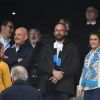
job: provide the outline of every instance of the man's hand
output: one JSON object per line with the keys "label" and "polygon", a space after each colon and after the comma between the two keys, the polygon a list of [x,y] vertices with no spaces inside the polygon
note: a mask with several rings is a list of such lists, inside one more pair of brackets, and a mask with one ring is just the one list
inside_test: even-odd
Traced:
{"label": "man's hand", "polygon": [[61,80],[63,77],[63,73],[65,72],[53,70],[53,75],[57,80]]}
{"label": "man's hand", "polygon": [[53,75],[49,80],[53,83],[56,84],[58,81]]}
{"label": "man's hand", "polygon": [[82,87],[78,87],[76,92],[76,96],[79,97],[79,96],[83,96],[83,91],[82,93],[83,89]]}

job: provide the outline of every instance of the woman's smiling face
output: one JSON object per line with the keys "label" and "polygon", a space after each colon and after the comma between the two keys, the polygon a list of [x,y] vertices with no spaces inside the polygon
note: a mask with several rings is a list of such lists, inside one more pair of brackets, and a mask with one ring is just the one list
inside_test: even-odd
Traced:
{"label": "woman's smiling face", "polygon": [[91,48],[94,49],[96,49],[99,45],[100,47],[100,40],[98,36],[96,35],[92,35],[94,34],[90,35],[90,40],[89,40]]}

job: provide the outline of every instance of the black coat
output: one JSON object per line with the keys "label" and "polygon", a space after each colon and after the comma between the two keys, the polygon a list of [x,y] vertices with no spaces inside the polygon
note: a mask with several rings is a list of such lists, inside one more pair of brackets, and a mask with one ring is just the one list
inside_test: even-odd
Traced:
{"label": "black coat", "polygon": [[15,81],[13,85],[2,92],[2,94],[3,100],[42,100],[42,98],[41,94],[37,89],[30,86],[24,81],[20,80],[16,81]]}
{"label": "black coat", "polygon": [[[79,57],[78,53],[77,48],[74,44],[67,41],[66,42],[65,40],[63,49],[62,54],[62,59],[61,70],[64,72],[63,77],[54,87],[55,90],[62,92],[74,93],[74,76],[79,73]],[[45,92],[47,84],[46,86],[47,82],[48,83],[50,76],[52,76],[53,69],[55,68],[54,65],[55,67],[53,60],[53,43],[51,43],[46,45],[42,48],[41,53],[41,54],[39,66],[42,74],[39,86],[39,89],[40,87],[42,91]]]}
{"label": "black coat", "polygon": [[3,100],[1,93],[0,94],[0,100]]}
{"label": "black coat", "polygon": [[[8,48],[5,52],[4,58],[5,62],[9,65],[10,69],[14,66],[17,65],[21,65],[25,67],[27,69],[31,69],[29,67],[31,66],[33,59],[34,55],[33,57],[34,53],[34,51],[28,40],[22,45],[21,44],[17,53],[15,47],[11,46],[13,47]],[[24,59],[22,61],[18,62],[18,60],[19,58]]]}
{"label": "black coat", "polygon": [[32,63],[31,74],[31,85],[35,87],[37,87],[39,82],[40,76],[39,66],[40,52],[43,45],[41,42],[42,41],[37,42],[36,46],[35,47],[34,49],[33,47],[34,51],[34,55]]}

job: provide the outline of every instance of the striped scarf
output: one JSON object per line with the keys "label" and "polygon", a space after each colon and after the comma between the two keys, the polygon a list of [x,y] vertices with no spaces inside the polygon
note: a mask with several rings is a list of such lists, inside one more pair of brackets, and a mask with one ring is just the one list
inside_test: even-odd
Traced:
{"label": "striped scarf", "polygon": [[82,77],[81,75],[82,79],[81,85],[85,87],[88,87],[93,88],[98,87],[98,66],[100,59],[100,47],[98,47],[95,51],[91,50],[90,51],[85,58],[84,65],[82,72]]}
{"label": "striped scarf", "polygon": [[63,46],[63,44],[58,42],[54,42],[54,46],[53,44],[54,48],[54,52],[53,59],[55,65],[55,69],[58,70],[62,69],[61,68],[61,58]]}

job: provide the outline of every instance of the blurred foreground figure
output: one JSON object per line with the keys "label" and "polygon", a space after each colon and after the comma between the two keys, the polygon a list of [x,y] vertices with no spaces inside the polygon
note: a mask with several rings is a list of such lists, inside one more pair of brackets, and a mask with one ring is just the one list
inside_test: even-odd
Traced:
{"label": "blurred foreground figure", "polygon": [[37,89],[30,86],[29,86],[27,82],[28,76],[27,70],[22,66],[16,66],[11,69],[11,74],[13,85],[4,91],[3,92],[2,94],[3,100],[42,100],[42,97],[40,93]]}

